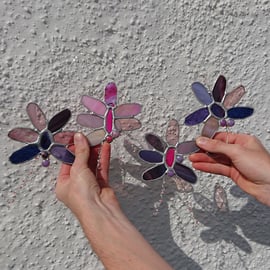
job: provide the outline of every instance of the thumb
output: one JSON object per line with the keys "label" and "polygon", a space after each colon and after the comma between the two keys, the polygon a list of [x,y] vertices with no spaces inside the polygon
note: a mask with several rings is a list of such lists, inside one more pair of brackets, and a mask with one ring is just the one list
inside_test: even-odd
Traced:
{"label": "thumb", "polygon": [[74,136],[75,154],[74,168],[81,169],[87,167],[88,167],[88,161],[90,153],[90,150],[88,141],[86,137],[81,133],[76,133]]}

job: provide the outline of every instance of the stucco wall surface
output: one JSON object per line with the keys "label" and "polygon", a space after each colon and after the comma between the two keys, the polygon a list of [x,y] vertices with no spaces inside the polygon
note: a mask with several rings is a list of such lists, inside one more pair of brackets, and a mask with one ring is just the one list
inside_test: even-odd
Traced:
{"label": "stucco wall surface", "polygon": [[[0,0],[0,133],[2,140],[1,146],[0,181],[0,269],[104,269],[89,246],[78,223],[68,210],[55,199],[54,186],[60,164],[53,159],[50,168],[42,168],[38,159],[18,166],[9,163],[8,156],[23,145],[7,138],[8,131],[17,126],[32,127],[25,110],[29,101],[38,103],[49,118],[64,108],[69,108],[73,114],[67,129],[87,131],[77,125],[75,119],[78,114],[87,110],[78,102],[84,93],[103,99],[104,86],[113,80],[119,88],[119,103],[138,102],[144,106],[142,112],[138,117],[142,123],[142,128],[133,132],[127,132],[112,143],[111,182],[125,212],[136,226],[164,258],[176,269],[270,269],[270,210],[236,188],[229,178],[197,172],[198,182],[191,193],[181,192],[169,178],[165,181],[166,189],[157,216],[153,216],[162,188],[162,181],[146,183],[141,180],[141,174],[146,165],[137,158],[138,149],[145,148],[144,134],[150,131],[164,138],[168,121],[174,117],[180,124],[180,140],[192,139],[199,135],[201,127],[185,127],[183,123],[185,116],[201,106],[192,93],[190,84],[199,80],[211,90],[219,74],[223,74],[227,79],[228,92],[241,83],[245,86],[247,92],[239,104],[254,107],[256,111],[252,117],[236,123],[232,131],[251,133],[259,137],[269,150],[270,146],[269,102],[270,68],[269,60],[270,46],[270,2],[266,0],[246,1],[217,1],[185,0],[143,1],[98,0],[92,1],[50,0]],[[229,204],[229,211],[222,213],[214,211],[213,192],[217,182],[226,190]]]}

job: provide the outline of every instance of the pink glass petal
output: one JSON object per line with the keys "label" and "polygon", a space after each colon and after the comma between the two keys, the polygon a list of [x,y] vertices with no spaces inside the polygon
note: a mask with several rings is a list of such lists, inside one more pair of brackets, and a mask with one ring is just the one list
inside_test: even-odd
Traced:
{"label": "pink glass petal", "polygon": [[133,130],[138,129],[142,126],[141,125],[140,121],[134,118],[130,118],[126,119],[116,119],[115,121],[115,125],[117,129],[117,130],[121,131],[121,130],[125,131],[129,131]]}
{"label": "pink glass petal", "polygon": [[105,91],[105,103],[109,106],[115,107],[117,103],[117,88],[115,84],[116,83],[110,83],[106,86]]}
{"label": "pink glass petal", "polygon": [[204,105],[208,105],[212,103],[212,98],[208,92],[204,85],[199,82],[194,82],[191,87],[196,97],[200,103]]}
{"label": "pink glass petal", "polygon": [[106,133],[104,130],[105,129],[98,129],[100,130],[96,130],[92,132],[88,135],[87,136],[88,140],[89,138],[89,142],[91,146],[95,146],[99,144],[105,139]]}
{"label": "pink glass petal", "polygon": [[81,125],[82,126],[92,128],[100,128],[104,126],[104,118],[101,117],[97,115],[93,114],[79,114],[77,118],[77,123]]}
{"label": "pink glass petal", "polygon": [[46,118],[44,114],[40,108],[36,103],[29,103],[27,106],[26,110],[31,121],[34,127],[40,131],[46,128],[47,122],[46,123]]}
{"label": "pink glass petal", "polygon": [[128,104],[123,104],[118,106],[115,110],[115,117],[118,118],[128,118],[133,117],[140,113],[142,108],[142,106],[140,104],[136,103],[130,103]]}
{"label": "pink glass petal", "polygon": [[219,121],[214,117],[210,117],[205,123],[205,124],[202,130],[201,135],[209,138],[212,138],[218,130],[219,128]]}
{"label": "pink glass petal", "polygon": [[107,133],[111,134],[110,133],[112,132],[113,126],[114,117],[113,116],[113,112],[111,108],[110,108],[107,113],[105,118],[106,128]]}
{"label": "pink glass petal", "polygon": [[175,159],[175,148],[173,147],[171,147],[167,149],[165,156],[165,162],[166,164],[169,168],[173,166]]}
{"label": "pink glass petal", "polygon": [[169,145],[174,146],[178,143],[179,137],[179,126],[178,122],[174,119],[173,119],[169,121],[166,133],[166,140]]}
{"label": "pink glass petal", "polygon": [[57,144],[58,143],[66,145],[69,144],[73,142],[73,139],[75,132],[71,131],[65,131],[58,133],[54,135],[54,140]]}
{"label": "pink glass petal", "polygon": [[197,152],[198,150],[199,152],[199,150],[198,146],[197,146],[195,141],[184,141],[186,142],[179,143],[176,148],[177,153],[182,155],[186,155]]}
{"label": "pink glass petal", "polygon": [[25,143],[29,143],[36,142],[38,138],[39,135],[35,130],[27,128],[13,128],[8,134],[9,137],[14,140],[17,141]]}
{"label": "pink glass petal", "polygon": [[99,100],[95,98],[88,96],[87,97],[86,95],[81,98],[81,103],[90,111],[103,117],[107,110],[107,108],[106,104]]}
{"label": "pink glass petal", "polygon": [[217,80],[214,87],[212,92],[214,100],[214,101],[219,102],[221,102],[224,96],[226,87],[226,80],[224,76],[220,75]]}
{"label": "pink glass petal", "polygon": [[226,95],[226,96],[223,103],[224,107],[227,109],[231,108],[239,102],[244,94],[245,94],[245,88],[243,86],[239,86]]}

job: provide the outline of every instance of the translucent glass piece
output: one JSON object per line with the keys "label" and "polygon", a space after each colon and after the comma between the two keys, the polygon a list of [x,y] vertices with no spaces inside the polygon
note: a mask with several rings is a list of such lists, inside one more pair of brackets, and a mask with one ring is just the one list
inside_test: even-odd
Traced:
{"label": "translucent glass piece", "polygon": [[147,162],[154,163],[159,163],[163,161],[163,154],[162,156],[159,152],[150,150],[141,150],[139,153],[140,158]]}
{"label": "translucent glass piece", "polygon": [[211,105],[210,109],[213,115],[220,119],[224,117],[225,116],[225,112],[223,108],[219,105],[215,103]]}
{"label": "translucent glass piece", "polygon": [[60,132],[54,135],[54,140],[56,143],[65,144],[65,145],[69,144],[73,142],[73,139],[75,132],[71,131],[64,131]]}
{"label": "translucent glass piece", "polygon": [[71,113],[69,109],[65,109],[57,114],[49,121],[48,126],[48,131],[49,129],[52,133],[57,131],[64,127],[69,120],[71,116]]}
{"label": "translucent glass piece", "polygon": [[14,152],[9,158],[10,162],[14,164],[17,164],[22,163],[28,161],[32,159],[37,155],[41,152],[40,151],[37,145],[38,144],[30,144]]}
{"label": "translucent glass piece", "polygon": [[202,130],[201,135],[209,138],[212,138],[218,130],[219,128],[219,121],[214,117],[210,117],[205,123],[205,124]]}
{"label": "translucent glass piece", "polygon": [[178,143],[179,137],[179,126],[178,122],[174,119],[173,119],[169,121],[168,126],[166,132],[166,140],[169,145],[174,146]]}
{"label": "translucent glass piece", "polygon": [[204,121],[209,115],[209,113],[208,108],[202,108],[194,112],[185,118],[185,122],[184,123],[189,126],[198,124]]}
{"label": "translucent glass piece", "polygon": [[40,108],[36,103],[29,103],[27,106],[26,110],[31,121],[34,127],[40,131],[46,128],[47,122],[46,123],[46,118],[44,114]]}
{"label": "translucent glass piece", "polygon": [[140,113],[141,111],[142,106],[140,104],[134,103],[130,103],[128,104],[124,104],[120,105],[116,108],[114,113],[116,118],[128,118],[133,117]]}
{"label": "translucent glass piece", "polygon": [[109,132],[109,135],[112,131],[113,125],[113,120],[114,120],[113,116],[113,112],[111,108],[110,108],[107,113],[105,117],[106,130],[108,134]]}
{"label": "translucent glass piece", "polygon": [[164,164],[160,164],[162,165],[159,165],[149,169],[143,173],[143,180],[153,180],[163,177],[165,174],[167,169],[166,168]]}
{"label": "translucent glass piece", "polygon": [[211,96],[208,92],[204,85],[199,82],[194,82],[191,87],[196,97],[200,103],[204,105],[208,105],[212,103],[213,101]]}
{"label": "translucent glass piece", "polygon": [[87,134],[87,138],[89,139],[89,142],[91,146],[95,146],[99,144],[105,139],[106,133],[104,129],[98,129],[100,130],[96,130],[92,132],[88,135]]}
{"label": "translucent glass piece", "polygon": [[67,149],[64,145],[56,144],[54,144],[50,149],[50,153],[57,159],[67,164],[72,164],[74,162],[75,158],[74,154]]}
{"label": "translucent glass piece", "polygon": [[167,149],[165,156],[165,160],[166,164],[168,167],[172,167],[174,163],[175,159],[175,148],[173,147],[171,147]]}
{"label": "translucent glass piece", "polygon": [[116,128],[120,131],[120,130],[127,131],[138,129],[142,126],[141,125],[140,121],[134,118],[128,118],[126,119],[117,119],[115,120],[115,124]]}
{"label": "translucent glass piece", "polygon": [[43,150],[47,150],[50,146],[52,142],[50,136],[50,134],[46,131],[44,131],[40,136],[39,142],[40,146]]}
{"label": "translucent glass piece", "polygon": [[212,92],[213,96],[215,102],[221,102],[224,96],[226,87],[226,80],[224,76],[220,75],[217,80],[214,87]]}
{"label": "translucent glass piece", "polygon": [[226,109],[232,108],[234,106],[240,101],[242,97],[245,93],[245,88],[243,86],[239,86],[226,95],[225,100],[224,98],[223,104]]}
{"label": "translucent glass piece", "polygon": [[104,118],[103,118],[99,116],[94,114],[89,114],[90,113],[86,114],[79,114],[77,118],[77,123],[81,125],[82,126],[92,128],[100,128],[104,126]]}
{"label": "translucent glass piece", "polygon": [[167,145],[162,139],[155,135],[150,133],[149,133],[145,135],[145,138],[148,144],[155,149],[163,153],[164,153],[164,152],[167,147]]}
{"label": "translucent glass piece", "polygon": [[254,109],[249,107],[234,107],[230,109],[227,112],[228,117],[234,119],[242,119],[248,117],[252,115],[254,111]]}
{"label": "translucent glass piece", "polygon": [[177,153],[182,155],[186,155],[197,152],[198,151],[199,151],[198,145],[197,147],[195,140],[194,142],[194,140],[192,141],[186,141],[178,144],[176,148]]}
{"label": "translucent glass piece", "polygon": [[175,162],[174,169],[176,174],[181,178],[193,184],[196,183],[197,179],[197,177],[195,173],[194,173],[192,169],[182,164],[176,163]]}
{"label": "translucent glass piece", "polygon": [[87,97],[86,95],[81,98],[81,103],[90,111],[101,116],[104,116],[107,110],[107,108],[106,104],[99,100],[95,98],[88,96]]}
{"label": "translucent glass piece", "polygon": [[37,141],[39,135],[35,130],[27,128],[13,128],[8,134],[9,137],[14,140],[17,141],[25,143],[32,143]]}
{"label": "translucent glass piece", "polygon": [[115,84],[115,83],[112,82],[112,83],[107,84],[106,88],[105,86],[105,103],[108,105],[113,107],[116,106],[117,102],[117,88]]}

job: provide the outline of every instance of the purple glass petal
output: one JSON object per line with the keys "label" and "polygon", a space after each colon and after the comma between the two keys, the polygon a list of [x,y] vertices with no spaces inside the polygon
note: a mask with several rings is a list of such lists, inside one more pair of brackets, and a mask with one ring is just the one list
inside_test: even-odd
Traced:
{"label": "purple glass petal", "polygon": [[99,100],[95,98],[88,96],[87,97],[86,95],[81,98],[81,103],[90,111],[101,116],[104,116],[107,110],[107,108],[106,104]]}
{"label": "purple glass petal", "polygon": [[133,117],[140,113],[142,108],[142,106],[140,104],[136,103],[130,103],[128,104],[123,104],[118,106],[115,110],[115,117],[118,118],[128,118]]}
{"label": "purple glass petal", "polygon": [[138,129],[142,126],[141,125],[140,121],[134,118],[129,118],[127,119],[116,119],[115,121],[115,125],[117,129],[117,130],[122,131],[120,130],[127,131]]}
{"label": "purple glass petal", "polygon": [[75,132],[71,131],[64,131],[60,132],[54,135],[54,142],[61,144],[67,145],[68,144],[72,143]]}
{"label": "purple glass petal", "polygon": [[226,80],[224,76],[220,75],[217,80],[214,87],[212,92],[214,100],[214,101],[219,102],[221,102],[224,96],[226,87]]}
{"label": "purple glass petal", "polygon": [[178,143],[179,137],[179,126],[178,122],[174,119],[173,119],[169,121],[168,126],[166,132],[166,140],[169,145],[174,146]]}
{"label": "purple glass petal", "polygon": [[117,103],[117,88],[115,84],[115,83],[111,82],[113,83],[106,84],[108,85],[105,88],[105,103],[110,106],[115,107]]}
{"label": "purple glass petal", "polygon": [[228,117],[234,119],[242,119],[248,117],[252,115],[254,111],[254,109],[249,107],[234,107],[230,109],[227,112]]}
{"label": "purple glass petal", "polygon": [[219,128],[219,124],[218,120],[214,117],[210,117],[206,122],[202,130],[201,135],[209,138],[212,138],[215,134]]}
{"label": "purple glass petal", "polygon": [[189,126],[198,124],[204,121],[209,115],[209,113],[208,108],[202,108],[198,110],[189,115],[185,118],[185,122],[184,123]]}
{"label": "purple glass petal", "polygon": [[222,119],[225,115],[225,111],[224,110],[219,104],[213,103],[210,107],[210,109],[213,115],[220,119],[221,117]]}
{"label": "purple glass petal", "polygon": [[175,162],[174,169],[176,174],[181,178],[193,184],[196,183],[197,179],[197,177],[195,173],[194,173],[192,169],[182,164],[176,163]]}
{"label": "purple glass petal", "polygon": [[57,131],[64,127],[69,120],[71,116],[71,111],[69,109],[65,109],[57,114],[49,121],[48,126],[48,131],[49,129],[52,133]]}
{"label": "purple glass petal", "polygon": [[166,168],[164,164],[160,164],[162,165],[159,165],[149,169],[143,173],[143,180],[153,180],[163,177],[165,174],[167,169]]}
{"label": "purple glass petal", "polygon": [[239,86],[226,95],[226,96],[223,103],[224,107],[227,109],[231,108],[239,102],[244,94],[245,94],[245,88],[243,86]]}
{"label": "purple glass petal", "polygon": [[87,137],[89,140],[89,142],[91,146],[95,146],[99,144],[105,139],[106,133],[104,130],[105,129],[98,129],[100,130],[96,130],[87,135]]}
{"label": "purple glass petal", "polygon": [[184,155],[188,155],[189,154],[194,153],[200,150],[196,144],[197,143],[193,140],[194,141],[186,141],[178,144],[176,148],[178,154]]}
{"label": "purple glass petal", "polygon": [[99,128],[104,126],[104,118],[101,117],[97,115],[93,114],[79,114],[77,118],[77,123],[81,125],[82,126],[92,128]]}
{"label": "purple glass petal", "polygon": [[57,159],[67,164],[72,164],[74,162],[75,158],[74,154],[70,151],[63,145],[57,144],[53,144],[50,149],[50,153]]}
{"label": "purple glass petal", "polygon": [[14,140],[17,141],[25,143],[32,143],[36,141],[37,141],[39,135],[35,130],[27,128],[13,128],[8,134],[9,137]]}
{"label": "purple glass petal", "polygon": [[36,103],[29,103],[27,106],[26,110],[31,121],[34,127],[40,131],[46,128],[47,122],[46,123],[46,118],[43,112],[40,108]]}
{"label": "purple glass petal", "polygon": [[145,138],[148,144],[155,149],[163,153],[164,153],[165,149],[167,148],[167,144],[159,137],[153,134],[149,133],[145,135]]}
{"label": "purple glass petal", "polygon": [[213,101],[211,96],[208,92],[204,85],[199,82],[194,82],[191,87],[196,97],[200,103],[204,105],[208,105],[212,103],[212,101]]}
{"label": "purple glass petal", "polygon": [[40,153],[40,151],[37,145],[38,144],[30,144],[14,152],[9,158],[10,162],[14,164],[19,164],[28,161],[32,159]]}
{"label": "purple glass petal", "polygon": [[159,163],[163,161],[163,154],[162,156],[159,152],[150,150],[141,150],[139,153],[140,158],[147,162],[154,163]]}

